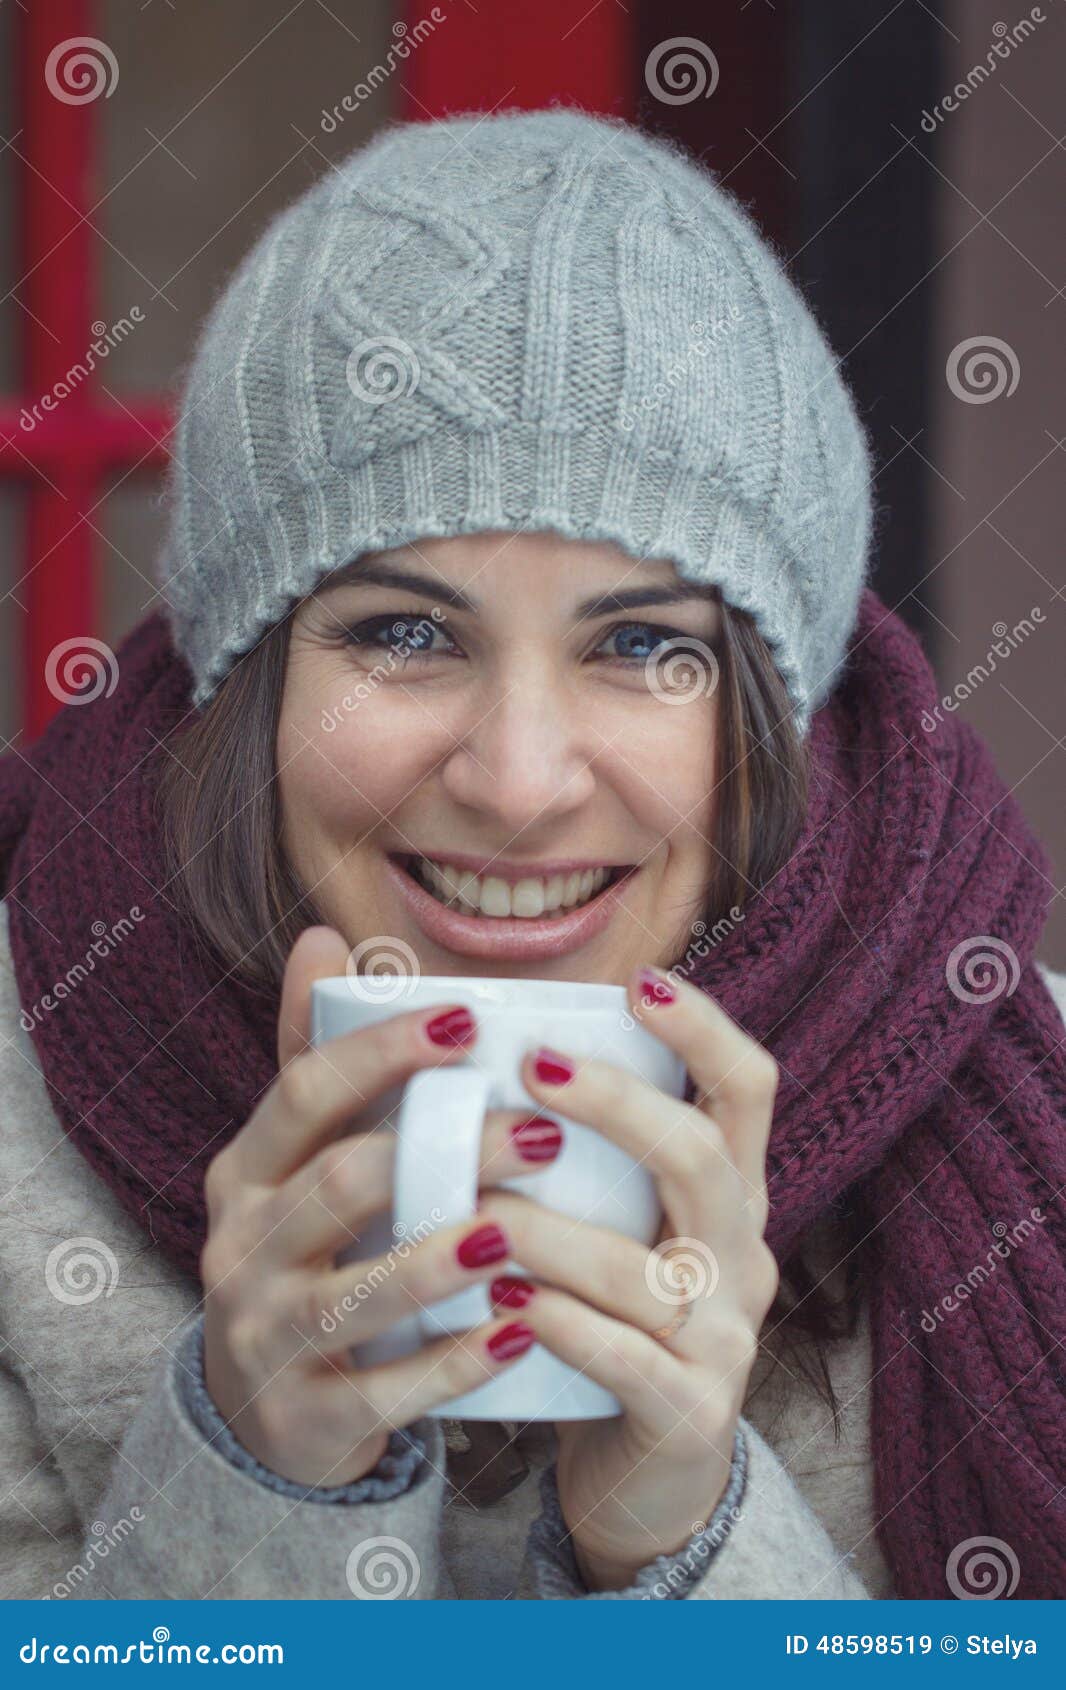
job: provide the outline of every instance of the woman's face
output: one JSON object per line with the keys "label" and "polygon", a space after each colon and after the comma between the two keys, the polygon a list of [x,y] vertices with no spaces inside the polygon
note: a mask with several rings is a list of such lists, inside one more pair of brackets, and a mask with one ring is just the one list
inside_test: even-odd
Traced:
{"label": "woman's face", "polygon": [[321,914],[354,947],[370,939],[364,962],[402,941],[425,974],[529,976],[623,984],[636,965],[676,961],[703,906],[712,866],[718,607],[708,592],[682,581],[668,560],[636,561],[610,542],[571,542],[549,532],[481,533],[365,554],[301,604],[294,616],[277,746],[285,851]]}

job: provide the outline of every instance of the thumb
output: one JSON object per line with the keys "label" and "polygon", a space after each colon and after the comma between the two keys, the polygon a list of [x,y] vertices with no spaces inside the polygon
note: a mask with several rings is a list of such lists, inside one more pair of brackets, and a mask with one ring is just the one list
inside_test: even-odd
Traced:
{"label": "thumb", "polygon": [[278,1019],[278,1060],[280,1069],[307,1047],[310,1041],[310,1004],[312,983],[317,979],[345,974],[350,948],[337,929],[322,925],[306,928],[296,940],[289,955],[284,973]]}

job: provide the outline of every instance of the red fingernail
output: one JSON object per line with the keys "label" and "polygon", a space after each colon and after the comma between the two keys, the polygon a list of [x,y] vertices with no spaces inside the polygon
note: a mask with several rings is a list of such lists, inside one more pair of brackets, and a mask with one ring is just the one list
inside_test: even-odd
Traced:
{"label": "red fingernail", "polygon": [[535,1332],[524,1322],[512,1322],[497,1332],[487,1342],[486,1348],[495,1360],[505,1360],[514,1358],[526,1352],[535,1341]]}
{"label": "red fingernail", "polygon": [[546,1047],[542,1047],[535,1053],[534,1070],[537,1079],[547,1084],[564,1085],[572,1080],[576,1071],[574,1064],[566,1057]]}
{"label": "red fingernail", "polygon": [[510,1252],[509,1245],[505,1235],[498,1225],[492,1223],[481,1226],[466,1236],[458,1246],[456,1254],[461,1265],[466,1268],[476,1268],[506,1259]]}
{"label": "red fingernail", "polygon": [[545,1163],[554,1159],[561,1149],[563,1136],[561,1127],[552,1119],[536,1116],[517,1122],[511,1129],[512,1140],[521,1157],[530,1163]]}
{"label": "red fingernail", "polygon": [[647,967],[640,971],[639,980],[644,992],[643,1003],[650,999],[652,1004],[668,1005],[677,1001],[677,993],[663,978]]}
{"label": "red fingernail", "polygon": [[494,1304],[517,1308],[524,1307],[534,1295],[535,1287],[530,1281],[517,1277],[504,1275],[491,1281],[490,1291],[491,1299]]}
{"label": "red fingernail", "polygon": [[461,1046],[471,1041],[476,1031],[476,1023],[470,1011],[463,1006],[445,1012],[432,1018],[426,1025],[425,1031],[431,1041],[440,1046]]}

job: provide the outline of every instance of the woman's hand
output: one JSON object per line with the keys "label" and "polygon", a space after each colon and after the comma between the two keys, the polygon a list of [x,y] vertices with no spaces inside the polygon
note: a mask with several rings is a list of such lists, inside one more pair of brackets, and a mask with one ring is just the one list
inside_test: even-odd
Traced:
{"label": "woman's hand", "polygon": [[[518,1194],[490,1192],[480,1210],[503,1225],[530,1280],[496,1281],[494,1299],[520,1311],[543,1345],[617,1395],[624,1413],[609,1420],[558,1423],[557,1490],[580,1570],[591,1589],[623,1588],[656,1555],[676,1552],[714,1511],[728,1483],[734,1437],[763,1321],[778,1288],[778,1267],[763,1238],[768,1210],[764,1167],[777,1081],[776,1063],[710,998],[695,988],[643,970],[629,998],[641,1022],[684,1060],[698,1093],[692,1104],[681,1103],[628,1072],[595,1060],[579,1065],[555,1052],[525,1060],[522,1082],[537,1101],[604,1134],[655,1174],[666,1219],[655,1251],[611,1230],[571,1221]],[[689,1279],[692,1307],[677,1333],[662,1340],[652,1337],[681,1311],[683,1275]],[[553,1076],[551,1057],[565,1066]]]}
{"label": "woman's hand", "polygon": [[[288,959],[279,1016],[279,1074],[241,1130],[210,1164],[205,1182],[209,1229],[200,1264],[205,1294],[205,1383],[218,1408],[246,1449],[274,1472],[308,1486],[345,1484],[372,1470],[386,1449],[390,1428],[406,1426],[431,1408],[479,1386],[526,1351],[534,1339],[510,1311],[456,1337],[434,1340],[406,1358],[356,1371],[347,1349],[471,1283],[488,1281],[512,1252],[507,1236],[481,1216],[461,1227],[440,1227],[421,1242],[376,1258],[334,1267],[336,1253],[352,1245],[370,1215],[391,1208],[395,1139],[391,1132],[353,1133],[353,1121],[372,1100],[421,1069],[457,1061],[476,1032],[472,1018],[457,1005],[405,1013],[311,1049],[308,1044],[310,989],[313,979],[344,973],[349,950],[335,930],[318,927],[302,933]],[[535,1172],[562,1140],[554,1123],[530,1122],[529,1111],[491,1111],[483,1139],[482,1182]]]}

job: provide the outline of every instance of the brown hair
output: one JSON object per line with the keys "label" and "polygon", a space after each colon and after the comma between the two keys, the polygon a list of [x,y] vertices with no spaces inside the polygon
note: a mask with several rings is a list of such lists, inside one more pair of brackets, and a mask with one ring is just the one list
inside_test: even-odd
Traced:
{"label": "brown hair", "polygon": [[[322,920],[283,852],[276,765],[276,748],[291,624],[297,605],[228,673],[203,711],[184,727],[160,770],[157,797],[171,898],[197,941],[248,987],[277,994],[290,948],[303,928]],[[716,860],[704,915],[708,931],[732,908],[741,907],[783,867],[799,836],[808,805],[808,749],[793,725],[791,701],[767,645],[749,615],[720,601],[720,635],[715,644],[719,665]],[[762,1340],[776,1361],[787,1353],[838,1417],[823,1341],[852,1333],[857,1318],[862,1262],[858,1248],[849,1248],[844,1292],[832,1297],[799,1251],[782,1266],[780,1286]],[[848,1247],[859,1243],[861,1215],[845,1205],[838,1220]],[[799,1336],[813,1340],[814,1364]]]}

